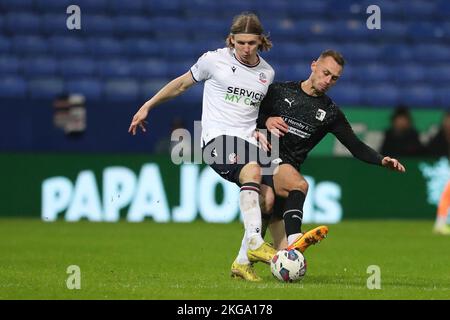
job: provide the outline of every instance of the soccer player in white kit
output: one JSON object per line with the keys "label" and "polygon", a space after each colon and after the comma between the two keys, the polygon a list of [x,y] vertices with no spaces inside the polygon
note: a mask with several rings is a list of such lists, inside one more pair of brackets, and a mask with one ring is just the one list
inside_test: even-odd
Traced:
{"label": "soccer player in white kit", "polygon": [[[208,164],[224,178],[240,186],[240,209],[243,216],[245,231],[241,249],[231,268],[232,276],[240,277],[250,281],[260,281],[251,264],[258,261],[269,263],[276,250],[264,241],[261,235],[262,225],[260,199],[264,201],[265,209],[270,212],[274,197],[270,182],[271,177],[263,176],[257,159],[251,156],[257,152],[257,141],[256,122],[259,106],[274,78],[274,69],[258,54],[258,50],[269,50],[272,44],[264,34],[262,26],[256,15],[249,13],[245,13],[235,17],[226,41],[227,47],[208,52],[202,55],[191,69],[183,75],[171,81],[141,107],[133,117],[129,130],[134,136],[139,126],[145,133],[145,119],[152,108],[181,94],[197,82],[204,81],[202,121],[202,147],[205,153],[216,161]],[[224,145],[231,142],[232,150]],[[267,178],[269,182],[262,180]]]}

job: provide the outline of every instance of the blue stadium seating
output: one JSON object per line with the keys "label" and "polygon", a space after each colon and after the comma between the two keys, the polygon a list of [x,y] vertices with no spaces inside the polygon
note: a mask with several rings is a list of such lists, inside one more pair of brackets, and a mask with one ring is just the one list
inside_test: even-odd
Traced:
{"label": "blue stadium seating", "polygon": [[100,61],[98,66],[99,70],[99,74],[103,77],[108,78],[128,78],[132,76],[132,71],[131,66],[126,60],[122,59],[108,59]]}
{"label": "blue stadium seating", "polygon": [[48,49],[48,45],[46,42],[44,37],[38,36],[23,36],[19,35],[12,37],[12,49],[16,54],[21,55],[28,55],[43,54],[47,53]]}
{"label": "blue stadium seating", "polygon": [[22,77],[14,76],[2,76],[0,79],[0,98],[25,98],[27,93],[27,82]]}
{"label": "blue stadium seating", "polygon": [[58,65],[56,60],[47,56],[41,57],[34,57],[24,60],[23,65],[23,71],[26,76],[31,78],[51,76],[56,74],[59,72]]}
{"label": "blue stadium seating", "polygon": [[435,95],[432,86],[426,85],[422,85],[418,85],[401,87],[400,92],[400,96],[401,98],[400,103],[405,104],[412,107],[429,107],[435,105]]}
{"label": "blue stadium seating", "polygon": [[82,14],[82,21],[81,26],[83,33],[89,36],[109,36],[113,35],[115,29],[114,22],[113,18],[109,16],[101,14]]}
{"label": "blue stadium seating", "polygon": [[83,58],[71,58],[69,59],[63,59],[59,61],[59,69],[62,76],[66,79],[72,79],[82,77],[87,77],[94,76],[97,71],[97,65],[95,61],[91,59]]}
{"label": "blue stadium seating", "polygon": [[30,13],[14,12],[6,15],[5,24],[5,28],[7,32],[17,34],[24,34],[28,35],[33,34],[39,34],[41,31],[40,26],[41,28],[41,17],[38,15]]}
{"label": "blue stadium seating", "polygon": [[437,89],[436,92],[436,105],[443,108],[450,109],[450,91],[448,86],[446,87],[442,87]]}
{"label": "blue stadium seating", "polygon": [[90,53],[95,57],[101,58],[107,56],[119,56],[123,53],[123,49],[121,41],[114,38],[97,37],[93,37],[87,40],[88,49]]}
{"label": "blue stadium seating", "polygon": [[108,101],[115,101],[119,102],[128,101],[134,101],[138,99],[139,95],[139,86],[137,82],[131,78],[127,79],[115,79],[107,80],[104,87],[105,96]]}
{"label": "blue stadium seating", "polygon": [[[274,44],[274,49],[261,55],[274,66],[277,80],[298,80],[307,76],[310,63],[324,50],[330,48],[340,50],[348,61],[340,84],[349,91],[336,90],[337,96],[346,103],[367,103],[374,106],[379,102],[395,105],[406,91],[418,102],[436,104],[445,94],[435,88],[447,88],[450,83],[450,21],[450,0],[408,0],[388,1],[326,0],[304,1],[285,0],[265,2],[249,0],[149,0],[79,0],[74,3],[70,0],[1,0],[0,8],[0,75],[9,79],[3,83],[4,87],[17,85],[17,93],[28,93],[31,98],[42,98],[70,87],[89,91],[89,82],[95,87],[89,94],[93,99],[114,95],[113,89],[129,80],[131,84],[117,94],[125,100],[142,95],[144,85],[135,83],[144,81],[148,90],[187,71],[203,52],[225,46],[224,42],[233,15],[248,10],[258,13]],[[366,26],[366,7],[372,4],[378,4],[382,10],[381,30],[368,30]],[[81,9],[81,30],[67,30],[66,23],[68,6],[76,3]],[[386,94],[378,97],[369,93],[370,99],[366,99],[360,92],[381,92],[386,89]],[[42,93],[37,93],[42,79]]]}
{"label": "blue stadium seating", "polygon": [[362,91],[362,101],[365,105],[384,106],[393,107],[397,105],[399,100],[400,94],[398,89],[390,83],[380,83],[364,87]]}
{"label": "blue stadium seating", "polygon": [[363,100],[362,88],[359,84],[355,83],[354,84],[348,83],[340,83],[339,86],[336,86],[331,89],[329,94],[330,96],[336,104],[341,106],[346,105],[361,105]]}
{"label": "blue stadium seating", "polygon": [[36,99],[53,99],[57,96],[65,92],[64,82],[62,78],[52,77],[46,78],[33,78],[29,81],[29,85],[28,85],[30,97]]}
{"label": "blue stadium seating", "polygon": [[9,74],[14,75],[20,73],[20,62],[18,58],[13,56],[7,55],[0,55],[0,74],[2,75]]}
{"label": "blue stadium seating", "polygon": [[21,12],[26,11],[31,11],[33,8],[33,0],[2,0],[0,3],[0,9],[4,11],[17,11]]}
{"label": "blue stadium seating", "polygon": [[67,91],[71,93],[78,93],[83,94],[86,98],[88,102],[92,100],[95,101],[101,100],[103,97],[103,82],[95,78],[86,78],[82,79],[76,80],[71,80],[67,82]]}

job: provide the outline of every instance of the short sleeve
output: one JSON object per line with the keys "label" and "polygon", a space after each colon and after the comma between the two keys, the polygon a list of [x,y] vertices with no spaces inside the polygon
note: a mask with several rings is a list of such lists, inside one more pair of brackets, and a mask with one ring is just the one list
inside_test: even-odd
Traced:
{"label": "short sleeve", "polygon": [[190,69],[190,71],[194,80],[194,81],[198,82],[206,80],[210,78],[211,76],[211,67],[214,65],[211,63],[212,53],[210,52],[205,52],[198,60]]}

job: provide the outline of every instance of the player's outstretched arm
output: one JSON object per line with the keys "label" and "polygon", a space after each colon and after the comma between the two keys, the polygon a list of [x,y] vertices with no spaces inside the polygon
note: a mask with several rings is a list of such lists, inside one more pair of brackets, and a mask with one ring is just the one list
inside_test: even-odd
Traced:
{"label": "player's outstretched arm", "polygon": [[183,93],[195,83],[193,79],[190,70],[181,76],[173,80],[166,85],[156,94],[149,100],[142,105],[140,109],[136,113],[133,118],[129,127],[128,132],[135,135],[139,126],[144,133],[146,130],[145,126],[146,122],[145,119],[146,119],[150,110],[158,105],[171,99]]}
{"label": "player's outstretched arm", "polygon": [[385,156],[382,160],[382,165],[385,167],[395,171],[404,172],[406,171],[405,167],[396,159]]}

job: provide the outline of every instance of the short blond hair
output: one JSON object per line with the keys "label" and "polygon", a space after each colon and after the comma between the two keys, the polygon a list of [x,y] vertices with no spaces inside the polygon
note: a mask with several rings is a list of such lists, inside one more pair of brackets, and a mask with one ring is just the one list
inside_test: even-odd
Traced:
{"label": "short blond hair", "polygon": [[252,13],[248,13],[244,12],[234,17],[230,30],[230,32],[226,39],[226,45],[230,48],[234,48],[234,45],[231,40],[232,36],[236,34],[253,34],[261,36],[261,45],[257,48],[261,51],[268,51],[272,47],[272,43],[269,39],[267,34],[265,36],[262,24],[256,14]]}
{"label": "short blond hair", "polygon": [[329,49],[324,51],[320,54],[319,59],[327,57],[332,57],[340,66],[344,67],[345,63],[345,60],[342,54],[337,51]]}

